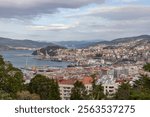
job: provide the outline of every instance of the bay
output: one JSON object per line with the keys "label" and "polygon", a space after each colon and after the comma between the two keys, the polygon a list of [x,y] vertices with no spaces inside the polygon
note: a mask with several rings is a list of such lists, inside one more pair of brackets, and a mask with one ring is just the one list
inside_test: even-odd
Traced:
{"label": "bay", "polygon": [[68,64],[69,66],[70,62],[59,62],[47,60],[39,60],[35,59],[35,56],[31,56],[31,55],[33,51],[29,50],[10,50],[8,51],[1,51],[0,53],[3,57],[5,60],[6,61],[10,61],[12,63],[14,67],[21,68],[25,67],[27,65],[29,67],[40,66],[44,66],[55,67],[66,68]]}

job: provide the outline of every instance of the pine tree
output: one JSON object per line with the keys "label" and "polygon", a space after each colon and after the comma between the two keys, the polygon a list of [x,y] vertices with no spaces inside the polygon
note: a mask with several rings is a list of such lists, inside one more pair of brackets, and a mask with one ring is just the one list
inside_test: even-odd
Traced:
{"label": "pine tree", "polygon": [[29,84],[29,90],[32,94],[33,93],[39,94],[41,99],[44,100],[59,100],[60,98],[58,83],[52,79],[50,79],[45,76],[40,75],[36,75],[31,81]]}
{"label": "pine tree", "polygon": [[71,91],[71,95],[70,99],[73,100],[86,100],[87,98],[87,92],[85,87],[83,83],[79,81],[76,81],[74,84],[74,86]]}
{"label": "pine tree", "polygon": [[93,78],[92,87],[92,89],[90,93],[89,94],[89,99],[92,100],[99,100],[107,98],[106,97],[104,93],[104,90],[102,84],[96,84],[96,78],[95,80],[96,76],[94,73],[93,75],[90,76]]}
{"label": "pine tree", "polygon": [[143,68],[145,71],[150,72],[150,63],[148,63],[144,65]]}
{"label": "pine tree", "polygon": [[149,77],[146,75],[141,75],[140,79],[136,81],[135,82],[132,89],[133,89],[132,92],[131,98],[135,100],[150,100],[150,77]]}
{"label": "pine tree", "polygon": [[13,66],[12,64],[8,62],[4,62],[4,58],[3,60],[2,56],[0,56],[0,89],[9,94],[13,97],[11,98],[15,98],[15,96],[17,92],[22,90],[23,82],[23,73],[21,72],[22,71],[14,67]]}
{"label": "pine tree", "polygon": [[131,89],[132,91],[131,85],[127,82],[128,83],[124,83],[119,86],[118,90],[115,95],[114,98],[114,99],[119,100],[129,100],[131,95]]}

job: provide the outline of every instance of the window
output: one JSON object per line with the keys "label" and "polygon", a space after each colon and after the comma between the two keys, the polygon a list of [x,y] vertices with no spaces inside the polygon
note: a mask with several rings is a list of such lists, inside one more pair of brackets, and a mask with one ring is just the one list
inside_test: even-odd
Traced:
{"label": "window", "polygon": [[109,86],[109,88],[114,88],[114,86]]}
{"label": "window", "polygon": [[113,91],[114,90],[110,90],[108,91],[112,93]]}

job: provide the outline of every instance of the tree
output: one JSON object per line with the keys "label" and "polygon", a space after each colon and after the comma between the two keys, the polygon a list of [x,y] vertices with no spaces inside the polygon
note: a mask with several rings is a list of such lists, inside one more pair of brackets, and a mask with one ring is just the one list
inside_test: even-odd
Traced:
{"label": "tree", "polygon": [[0,54],[0,66],[3,65],[5,64],[3,63],[5,63],[3,58]]}
{"label": "tree", "polygon": [[[141,100],[150,100],[150,77],[147,75],[142,75],[142,73],[139,79],[140,80],[135,81],[132,90],[133,88],[133,91],[131,97],[132,99]],[[145,71],[150,72],[150,63],[148,63],[144,65],[143,68]]]}
{"label": "tree", "polygon": [[22,72],[18,70],[19,71],[16,71],[12,69],[12,71],[11,69],[12,75],[10,72],[6,73],[3,74],[1,78],[2,78],[1,81],[2,79],[1,85],[2,87],[1,88],[7,92],[9,93],[13,93],[13,94],[17,93],[17,92],[22,90],[23,82],[23,76]]}
{"label": "tree", "polygon": [[115,95],[114,98],[114,99],[119,100],[128,100],[132,98],[130,98],[131,94],[131,89],[132,91],[131,86],[127,81],[127,83],[123,83],[119,86],[118,90]]}
{"label": "tree", "polygon": [[11,100],[12,99],[11,95],[3,90],[0,90],[0,100]]}
{"label": "tree", "polygon": [[89,95],[89,99],[94,100],[98,100],[105,99],[106,95],[105,97],[104,90],[102,84],[98,84],[94,86],[93,85],[91,93]]}
{"label": "tree", "polygon": [[8,62],[4,62],[3,58],[2,57],[1,55],[0,58],[0,89],[1,89],[5,92],[9,94],[10,94],[14,99],[17,92],[22,90],[23,80],[23,73],[21,72],[22,71],[14,67],[13,66],[12,64]]}
{"label": "tree", "polygon": [[131,97],[132,99],[141,100],[150,100],[150,77],[149,77],[146,75],[141,75],[140,79],[136,81],[135,82],[133,86],[133,91]]}
{"label": "tree", "polygon": [[32,94],[33,93],[39,94],[41,99],[44,100],[58,100],[60,99],[59,88],[58,83],[52,79],[50,79],[45,76],[40,75],[36,75],[31,81],[29,84],[29,90]]}
{"label": "tree", "polygon": [[145,71],[150,72],[150,63],[148,63],[144,65],[143,68]]}
{"label": "tree", "polygon": [[71,91],[71,95],[70,99],[73,100],[83,100],[87,99],[87,92],[85,87],[83,83],[79,81],[76,81],[74,84],[74,86]]}
{"label": "tree", "polygon": [[21,92],[17,92],[17,96],[16,96],[18,100],[40,100],[40,96],[39,95],[34,93],[32,94],[28,91],[23,91]]}
{"label": "tree", "polygon": [[105,99],[106,95],[105,97],[104,90],[102,84],[96,84],[96,78],[95,80],[96,76],[94,73],[93,75],[90,76],[93,78],[92,87],[92,89],[89,95],[89,99],[92,100],[98,100]]}

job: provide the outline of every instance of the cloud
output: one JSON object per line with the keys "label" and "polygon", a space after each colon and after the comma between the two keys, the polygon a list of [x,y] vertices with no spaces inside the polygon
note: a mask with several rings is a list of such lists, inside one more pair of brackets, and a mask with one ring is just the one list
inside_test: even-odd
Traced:
{"label": "cloud", "polygon": [[113,39],[122,37],[139,35],[144,34],[150,34],[149,32],[150,28],[150,7],[146,5],[139,5],[111,6],[101,6],[103,5],[92,8],[87,10],[87,11],[80,13],[75,14],[75,13],[66,16],[66,18],[75,19],[81,20],[80,21],[80,25],[76,28],[76,32],[80,35],[79,38],[90,39]]}
{"label": "cloud", "polygon": [[98,16],[106,19],[113,20],[132,20],[144,18],[150,17],[150,6],[140,6],[136,5],[134,6],[130,6],[114,7],[105,7],[92,10],[88,15],[92,15],[98,17]]}
{"label": "cloud", "polygon": [[40,14],[51,13],[55,12],[59,8],[78,8],[92,3],[96,3],[100,4],[104,2],[106,0],[0,0],[0,17],[9,18],[14,17],[18,17],[31,16]]}
{"label": "cloud", "polygon": [[[125,1],[120,6],[115,2],[115,4],[93,5],[82,8],[79,8],[94,2],[100,4],[106,0],[10,0],[0,0],[0,32],[2,32],[2,36],[7,37],[17,38],[17,39],[21,38],[25,38],[39,40],[77,40],[106,39],[113,39],[121,37],[131,36],[143,34],[150,34],[149,29],[150,31],[150,5],[129,4],[125,4],[126,0],[117,0],[120,1]],[[29,16],[34,18],[32,20],[24,17],[29,17]],[[22,18],[23,16],[24,20],[16,19],[16,17]],[[36,15],[41,15],[38,17],[33,17]],[[54,13],[58,10],[58,13]],[[1,31],[7,32],[5,33]]]}
{"label": "cloud", "polygon": [[[35,27],[31,30],[37,31],[39,30],[48,35],[53,39],[72,40],[76,40],[76,39],[80,40],[101,39],[112,39],[129,36],[133,36],[143,34],[149,34],[150,25],[150,21],[149,20],[150,16],[149,11],[150,13],[150,8],[149,6],[139,5],[130,5],[126,6],[99,6],[91,8],[88,8],[87,10],[80,12],[79,13],[75,11],[70,14],[71,13],[63,15],[68,22],[68,20],[79,21],[78,25],[77,25],[73,27],[74,24],[60,24],[56,26],[52,25],[48,25],[43,27]],[[57,34],[59,29],[59,35],[57,35]]]}
{"label": "cloud", "polygon": [[98,17],[108,20],[133,20],[138,19],[149,18],[150,16],[150,6],[140,5],[127,5],[123,6],[102,6],[90,9],[83,13],[71,14],[67,15],[66,18],[72,18],[81,17],[79,18],[87,17],[91,18],[92,17],[98,18]]}
{"label": "cloud", "polygon": [[78,21],[77,23],[71,24],[56,24],[44,25],[46,26],[42,25],[30,26],[28,26],[29,30],[40,31],[58,31],[65,30],[69,29],[74,28],[77,26],[78,26]]}
{"label": "cloud", "polygon": [[139,0],[115,0],[113,1],[119,2],[128,3],[137,2]]}

